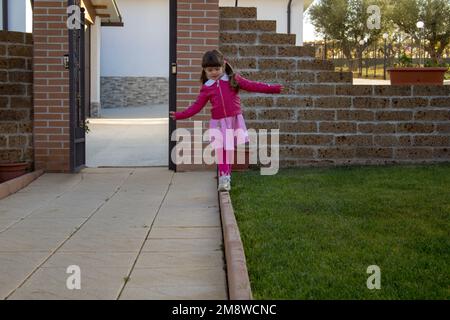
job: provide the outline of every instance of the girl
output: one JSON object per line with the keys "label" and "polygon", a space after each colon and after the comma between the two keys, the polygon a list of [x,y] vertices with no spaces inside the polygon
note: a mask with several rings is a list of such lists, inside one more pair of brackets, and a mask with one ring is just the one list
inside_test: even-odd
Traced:
{"label": "girl", "polygon": [[[207,51],[203,56],[201,80],[202,86],[200,93],[193,105],[181,112],[170,112],[170,117],[175,120],[185,119],[193,116],[202,110],[208,101],[212,103],[211,114],[211,118],[209,128],[219,130],[222,134],[222,139],[223,143],[216,151],[216,155],[219,159],[218,163],[219,181],[218,191],[229,191],[231,188],[231,160],[234,152],[235,144],[237,144],[249,142],[248,133],[242,113],[240,105],[239,89],[243,89],[247,91],[265,93],[281,93],[282,86],[249,81],[233,71],[232,67],[224,58],[223,54],[217,50]],[[235,143],[234,139],[235,135],[241,138],[243,133],[243,139]],[[212,136],[209,140],[214,141]],[[228,135],[231,129],[232,134]]]}

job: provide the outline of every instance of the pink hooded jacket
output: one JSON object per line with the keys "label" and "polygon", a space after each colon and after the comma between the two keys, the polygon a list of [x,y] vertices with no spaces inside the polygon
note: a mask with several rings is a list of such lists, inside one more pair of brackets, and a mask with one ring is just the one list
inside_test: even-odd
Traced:
{"label": "pink hooded jacket", "polygon": [[[211,101],[212,106],[211,111],[211,115],[213,119],[219,119],[240,114],[241,114],[240,99],[239,94],[234,91],[229,82],[229,78],[227,74],[224,74],[219,80],[208,80],[202,87],[199,95],[194,103],[184,111],[175,113],[176,120],[186,119],[193,116],[202,110],[208,101]],[[251,81],[236,73],[235,78],[241,89],[252,92],[269,93],[281,93],[282,85],[271,85],[263,83]]]}

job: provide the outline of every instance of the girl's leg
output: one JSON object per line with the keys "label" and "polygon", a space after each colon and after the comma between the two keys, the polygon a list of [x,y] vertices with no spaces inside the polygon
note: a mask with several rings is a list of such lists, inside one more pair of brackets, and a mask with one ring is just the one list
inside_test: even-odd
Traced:
{"label": "girl's leg", "polygon": [[218,166],[219,176],[226,175],[228,170],[225,157],[225,149],[223,148],[219,149],[216,149],[216,154],[218,161]]}
{"label": "girl's leg", "polygon": [[219,176],[226,175],[231,175],[231,171],[232,165],[231,166],[232,161],[233,151],[231,150],[227,150],[224,148],[222,148],[219,153],[219,158],[223,159],[222,160],[220,164],[220,161],[218,165],[219,172]]}
{"label": "girl's leg", "polygon": [[232,160],[233,154],[233,150],[224,150],[224,154],[225,154],[224,158],[224,162],[226,165],[226,175],[227,175],[231,176],[232,168],[232,164],[233,158]]}

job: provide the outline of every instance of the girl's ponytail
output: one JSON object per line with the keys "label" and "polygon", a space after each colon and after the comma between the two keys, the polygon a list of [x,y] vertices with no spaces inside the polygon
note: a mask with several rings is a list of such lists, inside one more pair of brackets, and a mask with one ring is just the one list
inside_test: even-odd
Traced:
{"label": "girl's ponytail", "polygon": [[230,80],[230,84],[233,89],[238,93],[240,88],[238,83],[235,78],[235,74],[233,69],[231,65],[229,64],[227,60],[224,59],[224,63],[225,67],[224,66],[225,73],[229,76]]}
{"label": "girl's ponytail", "polygon": [[203,68],[201,75],[200,80],[203,85],[207,80],[208,82],[208,79],[205,71]]}

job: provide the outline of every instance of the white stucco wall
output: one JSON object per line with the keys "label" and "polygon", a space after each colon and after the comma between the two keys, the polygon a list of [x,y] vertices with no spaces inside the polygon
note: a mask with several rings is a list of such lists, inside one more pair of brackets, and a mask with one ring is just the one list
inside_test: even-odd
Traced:
{"label": "white stucco wall", "polygon": [[169,77],[169,0],[116,0],[119,9],[123,19],[124,27],[101,27],[101,76]]}
{"label": "white stucco wall", "polygon": [[100,58],[101,46],[101,23],[100,18],[96,17],[95,22],[91,27],[91,50],[90,54],[91,72],[90,76],[91,78],[91,102],[95,102],[100,103],[100,80],[101,72],[100,68],[101,62]]}
{"label": "white stucco wall", "polygon": [[[32,11],[31,4],[30,0],[8,0],[8,30],[13,31],[32,33]],[[0,29],[3,29],[3,21],[2,16],[3,14],[1,9],[0,12],[1,16],[0,21]]]}
{"label": "white stucco wall", "polygon": [[[277,33],[287,33],[287,14],[288,0],[239,0],[238,5],[241,7],[257,7],[257,18],[260,20],[277,20]],[[293,0],[291,7],[291,33],[296,35],[296,45],[303,45],[303,0]],[[219,0],[219,6],[235,6],[235,0]]]}

